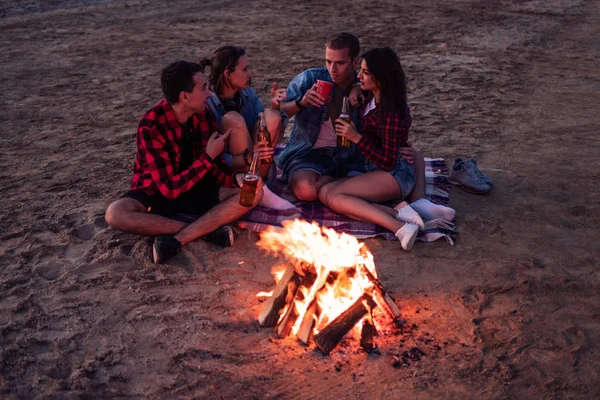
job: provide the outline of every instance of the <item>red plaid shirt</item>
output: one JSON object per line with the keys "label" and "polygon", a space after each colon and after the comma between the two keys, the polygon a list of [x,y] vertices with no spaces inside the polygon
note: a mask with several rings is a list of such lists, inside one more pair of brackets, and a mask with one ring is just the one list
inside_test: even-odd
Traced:
{"label": "red plaid shirt", "polygon": [[396,163],[400,148],[408,146],[408,131],[412,121],[408,107],[407,108],[403,119],[398,111],[391,113],[385,118],[385,122],[382,126],[380,119],[379,107],[377,106],[368,112],[366,116],[361,113],[363,132],[363,136],[357,144],[357,146],[365,157],[384,170],[390,171]]}
{"label": "red plaid shirt", "polygon": [[215,161],[206,153],[205,149],[210,135],[217,130],[217,123],[211,112],[207,109],[202,113],[195,113],[189,121],[193,146],[193,162],[188,168],[182,169],[180,165],[182,149],[183,131],[175,116],[172,106],[164,99],[143,116],[138,126],[137,139],[137,154],[131,186],[131,190],[141,190],[151,195],[159,192],[166,198],[173,199],[189,190],[197,183],[210,173],[214,176],[218,182],[227,187],[235,187],[235,175],[236,171],[224,163],[220,155]]}

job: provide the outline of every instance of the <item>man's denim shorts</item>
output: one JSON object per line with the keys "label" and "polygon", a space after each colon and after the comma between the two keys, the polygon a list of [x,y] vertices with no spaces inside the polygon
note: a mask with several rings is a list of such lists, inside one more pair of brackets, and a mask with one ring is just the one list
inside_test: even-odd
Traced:
{"label": "man's denim shorts", "polygon": [[363,159],[349,158],[349,153],[347,148],[335,147],[324,147],[310,150],[307,154],[302,157],[297,158],[291,161],[287,173],[287,177],[290,178],[298,171],[307,170],[313,171],[322,176],[330,176],[338,178],[346,177],[350,171],[359,171],[364,170],[364,163]]}

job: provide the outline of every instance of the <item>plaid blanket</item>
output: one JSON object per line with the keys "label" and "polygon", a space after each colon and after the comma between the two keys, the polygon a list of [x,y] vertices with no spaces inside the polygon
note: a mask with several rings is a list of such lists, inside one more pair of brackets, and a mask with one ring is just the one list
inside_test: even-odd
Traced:
{"label": "plaid blanket", "polygon": [[[238,222],[241,227],[261,232],[271,226],[281,226],[282,222],[289,219],[299,218],[309,221],[315,221],[324,226],[353,235],[358,238],[367,238],[377,236],[381,236],[389,240],[397,240],[394,233],[372,223],[357,221],[333,211],[319,202],[303,202],[295,200],[288,186],[279,179],[269,186],[273,192],[297,205],[297,209],[283,210],[275,210],[257,206],[248,213]],[[426,170],[426,196],[433,202],[448,206],[449,194],[451,186],[447,180],[448,169],[443,158],[431,159],[425,158]],[[419,233],[418,239],[422,241],[433,241],[443,237],[453,246],[456,236],[455,223],[439,219],[426,222],[425,231]]]}
{"label": "plaid blanket", "polygon": [[[286,210],[276,210],[258,206],[253,209],[237,222],[240,227],[259,232],[271,227],[282,227],[282,221],[298,218],[316,222],[340,232],[345,232],[353,235],[359,239],[380,236],[390,240],[397,240],[393,233],[381,227],[371,223],[357,221],[333,211],[319,202],[303,202],[295,200],[288,186],[277,175],[277,179],[273,179],[269,186],[273,192],[295,204],[298,208]],[[448,205],[451,186],[447,179],[448,170],[444,160],[440,158],[435,159],[425,158],[426,174],[426,197],[436,204]],[[419,232],[418,240],[430,242],[444,237],[452,246],[457,236],[455,221],[450,222],[439,219],[425,222],[425,231]],[[185,222],[193,222],[198,216],[179,214],[176,218]]]}

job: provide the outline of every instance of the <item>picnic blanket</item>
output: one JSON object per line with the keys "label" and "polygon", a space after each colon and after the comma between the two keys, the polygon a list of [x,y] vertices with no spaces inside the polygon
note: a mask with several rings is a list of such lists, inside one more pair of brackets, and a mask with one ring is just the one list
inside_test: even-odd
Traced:
{"label": "picnic blanket", "polygon": [[[258,206],[251,210],[237,222],[240,227],[259,232],[274,227],[282,227],[282,222],[297,218],[315,222],[340,232],[345,232],[361,239],[379,236],[389,240],[397,240],[393,233],[375,224],[353,220],[349,217],[336,213],[318,201],[314,202],[305,202],[296,200],[287,184],[280,177],[280,172],[278,169],[276,177],[268,184],[272,191],[296,205],[297,209],[276,210]],[[426,198],[437,204],[448,205],[451,184],[447,180],[448,169],[443,158],[425,158],[426,180]],[[417,239],[428,242],[443,238],[453,245],[457,235],[455,221],[451,222],[439,219],[425,222],[425,231],[420,231]],[[176,218],[186,222],[193,222],[198,216],[180,214]],[[277,148],[276,153],[282,149]]]}
{"label": "picnic blanket", "polygon": [[[281,227],[283,221],[296,218],[313,221],[337,231],[351,234],[360,239],[372,237],[381,236],[389,240],[397,240],[393,232],[374,224],[355,220],[349,217],[335,212],[318,201],[312,202],[296,201],[290,189],[280,178],[270,185],[272,191],[296,205],[298,209],[280,210],[275,210],[257,206],[239,220],[239,226],[258,232],[262,231],[271,226]],[[448,170],[444,160],[440,158],[433,159],[425,158],[426,178],[426,198],[437,204],[448,205],[451,184],[447,180]],[[425,241],[433,241],[443,237],[453,246],[456,237],[455,223],[439,219],[425,222],[425,231],[419,232],[418,240]],[[390,204],[393,207],[398,202]]]}

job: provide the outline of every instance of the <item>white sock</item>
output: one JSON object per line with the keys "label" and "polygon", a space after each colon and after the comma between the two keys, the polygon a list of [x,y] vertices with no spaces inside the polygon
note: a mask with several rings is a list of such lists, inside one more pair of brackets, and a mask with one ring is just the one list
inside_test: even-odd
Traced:
{"label": "white sock", "polygon": [[263,187],[263,195],[262,199],[259,204],[260,205],[269,208],[279,210],[284,210],[294,208],[296,208],[296,206],[290,202],[280,197],[274,193],[265,185]]}
{"label": "white sock", "polygon": [[399,241],[400,241],[401,245],[404,250],[411,250],[416,240],[417,235],[419,230],[418,226],[413,224],[405,223],[403,227],[398,230],[395,234]]}
{"label": "white sock", "polygon": [[440,218],[444,219],[448,221],[452,221],[455,216],[455,210],[451,208],[442,205],[438,205],[434,203],[427,199],[421,199],[409,204],[422,218],[426,220],[430,220]]}

